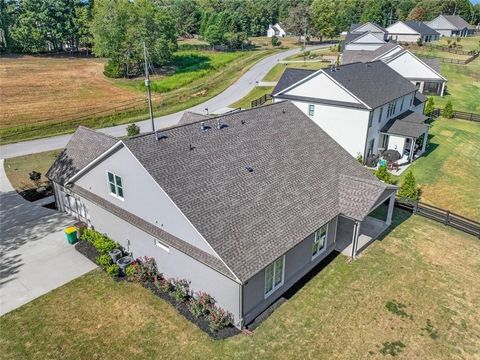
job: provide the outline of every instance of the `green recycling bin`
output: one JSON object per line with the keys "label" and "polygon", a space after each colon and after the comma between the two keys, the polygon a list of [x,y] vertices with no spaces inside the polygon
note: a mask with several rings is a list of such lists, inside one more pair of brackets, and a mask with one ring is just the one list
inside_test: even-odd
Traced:
{"label": "green recycling bin", "polygon": [[77,228],[72,226],[67,228],[64,231],[66,235],[67,240],[69,244],[74,244],[78,241],[77,232]]}

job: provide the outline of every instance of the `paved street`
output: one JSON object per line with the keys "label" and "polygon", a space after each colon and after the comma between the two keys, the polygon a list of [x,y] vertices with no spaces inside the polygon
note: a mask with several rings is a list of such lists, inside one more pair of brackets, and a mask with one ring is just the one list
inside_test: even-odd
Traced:
{"label": "paved street", "polygon": [[6,177],[3,165],[3,160],[0,160],[0,302],[0,316],[82,275],[96,267],[95,265],[79,253],[70,245],[66,242],[63,230],[66,226],[72,224],[73,220],[68,216],[26,201],[15,191]]}
{"label": "paved street", "polygon": [[[191,111],[201,113],[205,113],[205,108],[212,112],[218,109],[224,108],[246,96],[256,85],[256,81],[261,81],[269,71],[269,70],[283,59],[301,51],[299,47],[290,50],[275,54],[265,58],[260,61],[252,67],[233,84],[220,94],[205,102],[191,108],[172,114],[156,118],[155,125],[157,129],[171,126],[177,123],[182,115],[186,111]],[[52,137],[0,146],[0,158],[7,158],[34,153],[57,149],[64,147],[72,135],[61,135]],[[116,126],[99,130],[113,136],[122,136],[126,135],[126,128],[128,124]],[[142,132],[151,131],[151,122],[147,120],[136,123],[140,126]],[[328,47],[332,44],[324,44],[308,47],[309,50]]]}

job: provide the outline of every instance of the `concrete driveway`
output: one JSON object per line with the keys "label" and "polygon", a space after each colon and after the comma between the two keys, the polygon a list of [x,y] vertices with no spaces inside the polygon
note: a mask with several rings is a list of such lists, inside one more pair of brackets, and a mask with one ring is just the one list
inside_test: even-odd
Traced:
{"label": "concrete driveway", "polygon": [[62,285],[94,269],[96,265],[80,254],[74,248],[66,242],[63,229],[74,222],[71,218],[55,211],[36,205],[25,200],[15,191],[6,177],[3,165],[3,158],[0,162],[0,316]]}

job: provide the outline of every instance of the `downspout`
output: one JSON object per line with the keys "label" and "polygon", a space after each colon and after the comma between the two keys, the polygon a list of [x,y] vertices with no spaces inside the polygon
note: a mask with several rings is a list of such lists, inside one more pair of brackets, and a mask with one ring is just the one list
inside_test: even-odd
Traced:
{"label": "downspout", "polygon": [[239,321],[240,329],[243,329],[244,326],[243,321],[244,323],[243,314],[243,284],[239,284]]}
{"label": "downspout", "polygon": [[372,117],[372,126],[373,124],[374,109],[372,109],[369,113],[367,123],[367,130],[365,140],[364,151],[363,158],[364,162],[363,160],[364,165],[366,165],[367,156],[368,138],[369,131],[370,127],[369,125],[370,121],[370,113]]}

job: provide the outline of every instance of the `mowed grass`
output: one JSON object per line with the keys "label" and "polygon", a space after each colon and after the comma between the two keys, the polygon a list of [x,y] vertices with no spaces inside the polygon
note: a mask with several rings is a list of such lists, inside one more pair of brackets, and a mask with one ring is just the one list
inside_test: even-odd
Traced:
{"label": "mowed grass", "polygon": [[230,105],[230,107],[237,108],[247,109],[251,107],[251,102],[254,100],[258,99],[264,95],[267,94],[271,94],[273,87],[262,87],[258,86],[253,89],[250,93],[240,100]]}
{"label": "mowed grass", "polygon": [[375,242],[353,264],[346,264],[344,256],[339,256],[283,304],[249,336],[241,335],[222,341],[214,341],[185,319],[170,305],[136,284],[115,282],[98,269],[0,318],[0,359],[101,359],[110,358],[133,359],[157,358],[170,359],[293,359],[392,359],[388,352],[398,348],[400,359],[456,359],[475,358],[480,355],[480,243],[477,239],[420,217],[411,216],[400,210],[395,215],[394,229],[380,241]]}
{"label": "mowed grass", "polygon": [[467,55],[457,54],[433,48],[426,46],[425,46],[417,48],[411,50],[418,56],[428,57],[435,58],[443,58],[452,59],[465,60],[469,58],[471,56]]}
{"label": "mowed grass", "polygon": [[281,63],[274,66],[266,75],[263,79],[263,81],[278,81],[284,72],[286,68],[290,68],[309,69],[317,70],[321,68],[325,68],[329,66],[330,62],[325,62],[315,61],[317,62],[294,63]]}
{"label": "mowed grass", "polygon": [[109,109],[142,98],[143,94],[115,86],[113,81],[107,78],[103,74],[104,59],[67,57],[25,56],[0,57],[0,92],[2,100],[0,115],[0,130],[25,124],[46,123],[50,124],[73,115],[82,115]]}
{"label": "mowed grass", "polygon": [[[314,50],[309,51],[307,46],[307,50],[311,54],[307,57],[310,59],[316,59],[321,57],[322,56],[335,56],[339,55],[339,52],[335,50],[337,47],[337,45],[333,45],[329,48],[325,48]],[[285,60],[303,60],[303,55],[302,53],[298,53],[285,58]]]}
{"label": "mowed grass", "polygon": [[17,190],[21,190],[25,188],[30,188],[34,186],[34,184],[29,177],[29,172],[36,171],[42,174],[41,181],[47,181],[45,175],[48,170],[62,150],[60,149],[56,150],[22,156],[6,159],[5,158],[4,166],[5,172],[12,186]]}
{"label": "mowed grass", "polygon": [[452,45],[456,40],[461,47],[461,50],[470,51],[479,51],[480,49],[480,36],[469,36],[471,37],[459,38],[455,38],[441,37],[439,41],[433,42],[433,44],[436,44],[444,46],[448,46],[448,41],[449,39]]}
{"label": "mowed grass", "polygon": [[429,131],[430,139],[429,153],[416,161],[410,167],[421,187],[421,201],[440,207],[470,218],[480,221],[480,194],[479,190],[480,168],[480,123],[455,119],[446,119],[440,117],[434,121]]}

